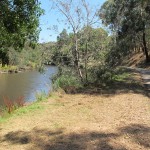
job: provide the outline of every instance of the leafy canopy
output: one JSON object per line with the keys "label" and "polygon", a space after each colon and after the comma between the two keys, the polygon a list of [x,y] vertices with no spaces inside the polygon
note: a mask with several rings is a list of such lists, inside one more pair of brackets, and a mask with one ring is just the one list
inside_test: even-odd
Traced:
{"label": "leafy canopy", "polygon": [[7,47],[13,47],[16,49],[21,48],[23,47],[26,40],[31,40],[29,41],[35,42],[38,40],[39,26],[39,17],[42,15],[43,11],[40,7],[40,3],[36,0],[1,0],[0,3],[0,51],[7,49]]}

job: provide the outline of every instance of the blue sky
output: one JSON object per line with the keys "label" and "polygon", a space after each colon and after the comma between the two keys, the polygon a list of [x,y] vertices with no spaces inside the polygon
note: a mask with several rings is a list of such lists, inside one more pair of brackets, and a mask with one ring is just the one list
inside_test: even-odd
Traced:
{"label": "blue sky", "polygon": [[[40,20],[40,24],[41,30],[39,40],[40,43],[52,41],[56,41],[56,38],[58,34],[62,31],[65,26],[63,23],[58,23],[57,19],[63,19],[63,17],[60,13],[55,10],[55,11],[51,9],[52,5],[53,4],[49,1],[51,0],[40,0],[41,4],[41,7],[45,10],[45,14],[42,16],[41,16]],[[96,8],[100,8],[100,6],[106,1],[104,0],[87,0],[87,2],[92,6],[90,7]],[[56,32],[53,30],[47,29],[49,28],[53,28],[53,26],[57,26],[58,28],[58,32]]]}

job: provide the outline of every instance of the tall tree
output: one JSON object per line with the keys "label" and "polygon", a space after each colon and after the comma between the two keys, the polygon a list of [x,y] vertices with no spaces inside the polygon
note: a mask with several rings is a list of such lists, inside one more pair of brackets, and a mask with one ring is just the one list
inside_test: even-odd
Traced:
{"label": "tall tree", "polygon": [[[148,55],[147,35],[146,30],[149,29],[150,25],[149,10],[149,1],[145,0],[146,1],[140,0],[121,0],[123,1],[115,0],[107,0],[103,5],[100,10],[99,15],[100,13],[100,17],[105,25],[109,26],[116,34],[116,44],[119,44],[120,42],[125,45],[131,43],[130,44],[130,48],[133,48],[133,45],[136,46],[136,43],[139,42],[142,48],[146,58],[146,62],[149,62],[150,60],[149,53]],[[125,39],[128,39],[130,36],[130,41],[131,42],[127,43]]]}
{"label": "tall tree", "polygon": [[0,3],[0,58],[2,61],[3,66],[6,62],[6,58],[8,63],[7,53],[10,46],[16,49],[17,50],[19,50],[24,47],[25,41],[29,40],[33,43],[34,43],[38,40],[39,28],[39,18],[43,12],[41,8],[40,7],[40,3],[39,4],[38,0],[1,0]]}
{"label": "tall tree", "polygon": [[[79,32],[85,27],[92,26],[96,23],[98,19],[96,15],[96,10],[94,11],[93,12],[86,0],[79,0],[75,1],[69,0],[52,0],[56,7],[55,7],[65,18],[65,22],[69,27],[72,31],[72,33],[73,33],[71,37],[72,37],[73,45],[71,50],[72,54],[73,57],[72,57],[74,64],[74,66],[78,73],[82,81],[85,81],[85,77],[83,73],[83,69],[81,69],[81,54],[79,45],[81,38],[82,40],[83,34]],[[87,60],[87,56],[85,53],[85,61]],[[89,34],[90,33],[87,33],[87,39]],[[86,62],[85,65],[87,64]],[[85,67],[86,69],[86,66]]]}

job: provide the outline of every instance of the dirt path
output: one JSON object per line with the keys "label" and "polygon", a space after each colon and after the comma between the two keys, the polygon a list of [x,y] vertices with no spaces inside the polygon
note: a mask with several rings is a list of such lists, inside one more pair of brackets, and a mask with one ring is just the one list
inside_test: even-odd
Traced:
{"label": "dirt path", "polygon": [[149,98],[141,94],[137,94],[131,93],[112,95],[110,96],[106,95],[102,95],[97,93],[96,95],[81,94],[71,95],[61,95],[57,98],[53,99],[49,99],[49,101],[41,104],[44,108],[43,110],[36,110],[35,112],[26,114],[21,116],[12,117],[8,122],[1,125],[0,128],[0,150],[59,150],[150,150],[150,103]]}
{"label": "dirt path", "polygon": [[145,86],[148,88],[148,89],[150,93],[150,70],[148,70],[140,68],[136,68],[136,70],[140,72],[141,75]]}
{"label": "dirt path", "polygon": [[149,93],[150,91],[150,70],[148,69],[139,68],[133,67],[123,67],[130,70],[139,72],[143,81],[143,83],[147,89]]}

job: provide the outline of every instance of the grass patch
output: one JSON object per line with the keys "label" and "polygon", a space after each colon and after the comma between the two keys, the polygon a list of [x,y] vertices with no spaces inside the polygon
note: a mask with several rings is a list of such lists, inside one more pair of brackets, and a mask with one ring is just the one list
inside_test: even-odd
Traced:
{"label": "grass patch", "polygon": [[43,92],[37,92],[36,95],[36,101],[38,102],[42,101],[46,101],[48,98],[48,96],[45,91],[41,91]]}
{"label": "grass patch", "polygon": [[17,116],[18,116],[32,112],[35,112],[37,110],[43,110],[44,109],[44,105],[43,107],[40,103],[35,103],[31,104],[31,105],[20,108],[19,109],[15,111],[14,115]]}
{"label": "grass patch", "polygon": [[113,80],[122,82],[125,81],[127,81],[125,80],[131,76],[131,74],[129,73],[124,72],[124,73],[116,75],[113,76]]}
{"label": "grass patch", "polygon": [[0,123],[3,123],[8,121],[11,117],[15,117],[20,116],[33,112],[40,110],[44,110],[42,109],[46,108],[38,103],[35,103],[31,104],[32,105],[22,107],[16,110],[11,114],[10,114],[6,112],[2,114],[4,115],[0,116]]}
{"label": "grass patch", "polygon": [[10,114],[5,115],[7,114],[4,115],[6,116],[0,116],[0,123],[4,123],[5,122],[11,117]]}
{"label": "grass patch", "polygon": [[43,110],[45,107],[43,105],[42,106],[40,102],[35,102],[30,105],[26,105],[28,106],[21,107],[13,111],[13,113],[11,113],[11,114],[6,111],[2,112],[2,115],[0,117],[0,123],[1,123],[5,122],[9,120],[9,118],[14,117],[21,116],[29,113],[34,112],[41,110]]}
{"label": "grass patch", "polygon": [[[12,109],[14,110],[10,113],[6,108],[1,108],[0,121],[0,123],[5,122],[10,118],[12,117],[21,116],[29,113],[38,111],[43,110],[46,106],[41,103],[44,102],[48,101],[48,98],[55,99],[57,99],[59,97],[58,94],[54,93],[50,93],[48,96],[45,92],[40,92],[36,94],[36,101],[29,105],[25,105],[21,107],[14,107],[17,109]],[[62,103],[53,103],[55,104],[51,104],[48,106],[57,107],[64,106],[64,104]],[[19,102],[21,101],[17,102],[20,104]],[[15,106],[17,105],[12,105]],[[9,101],[11,101],[10,99]]]}

